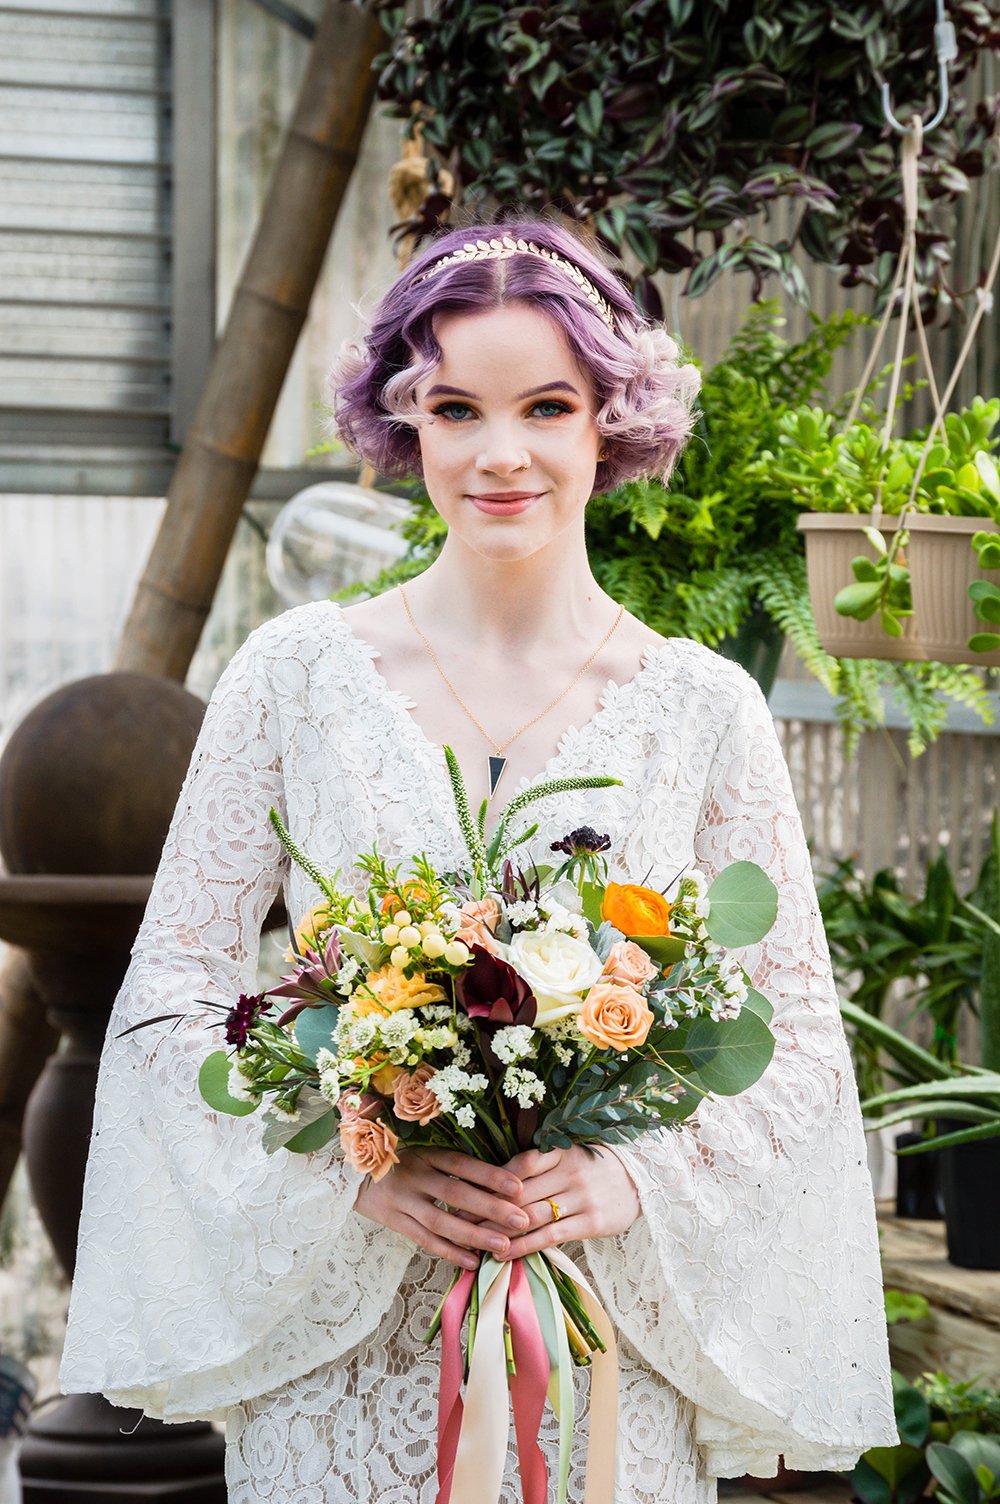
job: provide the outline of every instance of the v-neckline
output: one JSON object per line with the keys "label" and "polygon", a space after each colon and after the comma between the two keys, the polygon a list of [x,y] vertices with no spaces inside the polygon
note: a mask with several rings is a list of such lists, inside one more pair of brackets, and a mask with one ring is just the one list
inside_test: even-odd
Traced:
{"label": "v-neckline", "polygon": [[[556,744],[555,750],[537,772],[523,776],[501,804],[500,808],[533,784],[551,778],[566,755],[570,738],[588,736],[602,727],[611,709],[610,700],[624,694],[631,698],[668,648],[671,639],[663,639],[658,642],[649,642],[640,652],[638,670],[628,679],[620,682],[610,677],[600,694],[594,711],[580,727],[571,724],[565,727]],[[360,636],[349,623],[339,602],[324,602],[335,608],[338,621],[347,637],[354,645],[369,674],[373,686],[381,691],[386,700],[409,726],[414,740],[432,759],[450,792],[451,784],[443,746],[431,740],[410,711],[418,703],[400,690],[393,688],[376,666],[375,659],[382,657],[381,650]]]}

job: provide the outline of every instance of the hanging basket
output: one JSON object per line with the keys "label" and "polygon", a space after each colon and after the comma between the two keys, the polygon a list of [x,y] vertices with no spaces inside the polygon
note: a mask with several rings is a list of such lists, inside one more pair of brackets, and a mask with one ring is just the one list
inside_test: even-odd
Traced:
{"label": "hanging basket", "polygon": [[1000,532],[996,523],[983,517],[913,514],[906,520],[910,539],[908,554],[916,626],[926,658],[945,663],[1000,667],[1000,650],[978,654],[967,646],[971,636],[991,629],[976,616],[967,586],[978,580],[1000,583],[1000,571],[981,569],[970,539],[977,532]]}
{"label": "hanging basket", "polygon": [[[903,619],[903,636],[894,639],[884,632],[877,614],[865,622],[842,615],[835,610],[834,599],[839,590],[854,580],[850,562],[861,553],[875,559],[875,550],[861,530],[872,522],[868,514],[823,513],[801,513],[796,525],[805,535],[808,588],[820,642],[826,651],[835,657],[922,660],[928,656],[915,628],[915,617]],[[896,518],[886,517],[878,527],[889,546],[896,528]],[[898,561],[906,563],[905,555],[901,553]]]}

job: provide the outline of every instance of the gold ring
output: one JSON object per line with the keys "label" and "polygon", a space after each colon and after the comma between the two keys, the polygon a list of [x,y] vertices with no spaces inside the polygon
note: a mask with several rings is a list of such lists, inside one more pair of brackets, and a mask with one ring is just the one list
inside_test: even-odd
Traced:
{"label": "gold ring", "polygon": [[560,1220],[561,1212],[557,1202],[549,1198],[545,1198],[552,1209],[553,1219],[556,1223]]}

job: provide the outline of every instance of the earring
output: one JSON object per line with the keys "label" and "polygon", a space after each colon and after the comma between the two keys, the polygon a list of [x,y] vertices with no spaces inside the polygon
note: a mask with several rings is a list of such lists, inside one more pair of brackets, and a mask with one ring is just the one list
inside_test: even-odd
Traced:
{"label": "earring", "polygon": [[608,457],[608,452],[606,448],[603,448],[599,451],[598,458],[599,461],[605,461]]}

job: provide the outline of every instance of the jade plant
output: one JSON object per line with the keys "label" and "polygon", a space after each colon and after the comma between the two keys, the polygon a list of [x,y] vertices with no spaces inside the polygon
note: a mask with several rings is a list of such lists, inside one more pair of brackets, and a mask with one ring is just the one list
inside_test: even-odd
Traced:
{"label": "jade plant", "polygon": [[[911,1381],[894,1368],[891,1374],[896,1425],[900,1440],[895,1447],[870,1448],[847,1476],[861,1504],[914,1504],[921,1499],[936,1499],[942,1504],[985,1504],[1000,1497],[1000,1393],[977,1380],[957,1381],[942,1371],[928,1372]],[[930,1313],[925,1299],[886,1290],[887,1320],[917,1319]],[[891,1296],[899,1296],[911,1306],[892,1308]]]}

